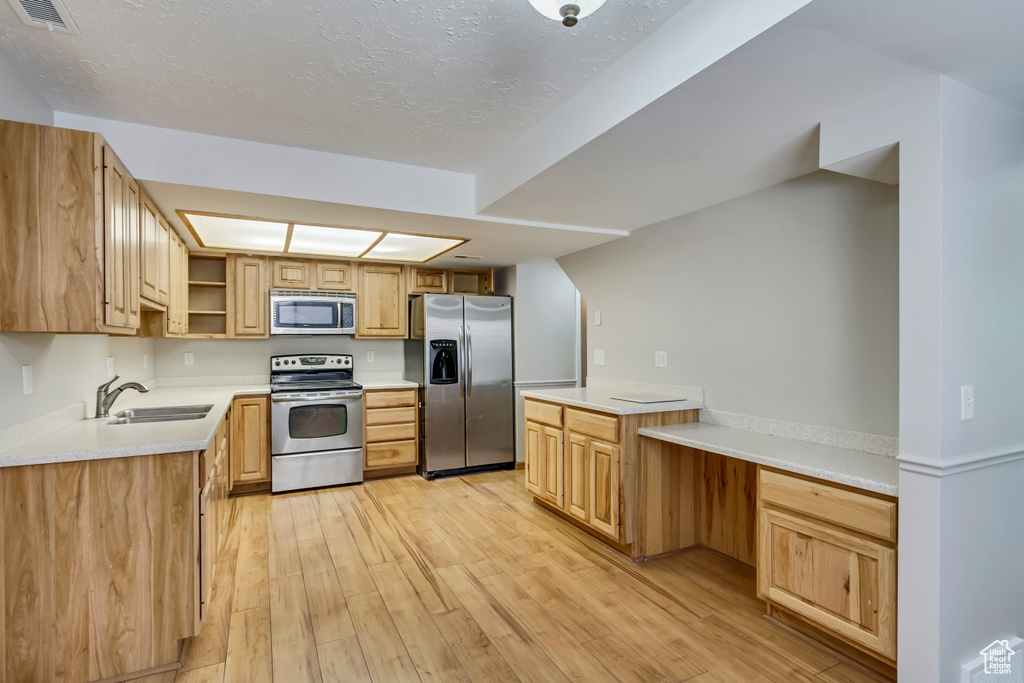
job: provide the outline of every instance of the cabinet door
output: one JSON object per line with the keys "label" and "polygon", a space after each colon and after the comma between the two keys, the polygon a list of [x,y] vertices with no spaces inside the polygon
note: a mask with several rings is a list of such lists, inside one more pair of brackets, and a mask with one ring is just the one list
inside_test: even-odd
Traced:
{"label": "cabinet door", "polygon": [[270,481],[269,420],[270,405],[268,396],[235,398],[232,406],[231,473],[231,485]]}
{"label": "cabinet door", "polygon": [[565,455],[566,461],[565,486],[567,493],[567,513],[585,522],[589,522],[588,502],[589,494],[587,460],[587,437],[578,434],[569,433],[567,450]]}
{"label": "cabinet door", "polygon": [[449,272],[443,269],[433,268],[425,268],[414,266],[409,267],[409,294],[436,293],[444,294],[448,292]]}
{"label": "cabinet door", "polygon": [[149,197],[143,194],[140,203],[141,216],[140,221],[140,264],[141,268],[140,281],[142,297],[158,304],[168,305],[170,245],[169,227]]}
{"label": "cabinet door", "polygon": [[619,488],[620,454],[619,447],[588,439],[587,454],[588,486],[588,522],[591,527],[617,540],[619,539]]}
{"label": "cabinet door", "polygon": [[403,267],[399,265],[379,264],[361,264],[359,268],[360,278],[357,297],[357,337],[392,338],[403,338],[407,337],[408,319],[408,309]]}
{"label": "cabinet door", "polygon": [[234,261],[234,308],[233,334],[237,337],[268,337],[267,319],[268,311],[265,258],[249,257],[235,256]]}
{"label": "cabinet door", "polygon": [[177,336],[181,334],[179,323],[181,309],[183,305],[182,296],[183,290],[181,281],[184,277],[182,262],[181,240],[173,230],[169,230],[169,279],[167,309],[167,332],[169,336]]}
{"label": "cabinet door", "polygon": [[896,551],[873,541],[812,520],[800,518],[763,506],[760,511],[760,556],[758,566],[758,589],[761,596],[838,634],[892,659],[896,656],[895,607],[896,601]]}
{"label": "cabinet door", "polygon": [[543,497],[550,502],[560,507],[564,507],[564,481],[563,432],[557,428],[543,426],[542,445],[544,456],[544,478]]}
{"label": "cabinet door", "polygon": [[525,431],[524,453],[525,463],[525,487],[528,492],[538,497],[544,497],[544,475],[546,466],[542,444],[543,426],[527,420]]}
{"label": "cabinet door", "polygon": [[353,287],[352,267],[350,262],[316,262],[316,284],[315,289],[322,291],[351,291]]}
{"label": "cabinet door", "polygon": [[310,262],[279,259],[274,259],[272,263],[272,287],[276,288],[297,289],[307,290],[311,288],[312,278],[312,270]]}
{"label": "cabinet door", "polygon": [[180,293],[178,315],[178,320],[179,334],[183,336],[189,333],[188,318],[187,312],[189,305],[189,249],[183,240],[180,244]]}
{"label": "cabinet door", "polygon": [[[199,530],[200,552],[200,574],[199,578],[200,600],[198,610],[200,621],[205,621],[208,613],[212,594],[213,574],[216,553],[213,547],[212,538],[212,486],[208,480],[200,495],[200,511]],[[214,457],[215,453],[208,451],[206,457]]]}
{"label": "cabinet door", "polygon": [[140,327],[139,298],[139,187],[110,148],[104,147],[104,221],[105,241],[104,248],[106,324],[117,327]]}

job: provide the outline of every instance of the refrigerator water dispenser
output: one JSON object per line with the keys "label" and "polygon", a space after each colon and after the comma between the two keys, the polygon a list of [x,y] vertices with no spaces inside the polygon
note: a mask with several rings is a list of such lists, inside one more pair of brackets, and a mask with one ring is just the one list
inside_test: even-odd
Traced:
{"label": "refrigerator water dispenser", "polygon": [[431,340],[430,384],[453,384],[458,382],[458,372],[456,360],[457,349],[455,340],[445,339]]}

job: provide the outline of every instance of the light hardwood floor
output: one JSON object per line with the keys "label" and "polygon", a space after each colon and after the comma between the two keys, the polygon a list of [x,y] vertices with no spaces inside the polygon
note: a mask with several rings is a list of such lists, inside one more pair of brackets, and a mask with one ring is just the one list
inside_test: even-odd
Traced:
{"label": "light hardwood floor", "polygon": [[505,681],[740,682],[799,682],[864,683],[876,680],[763,618],[764,604],[756,599],[754,570],[708,550],[697,550],[637,565],[532,503],[519,470],[426,482],[417,476],[371,481],[364,485],[273,496],[234,498],[229,534],[217,569],[211,613],[200,634],[187,645],[181,671],[145,679],[154,683],[244,681],[380,683],[414,681],[501,682]]}

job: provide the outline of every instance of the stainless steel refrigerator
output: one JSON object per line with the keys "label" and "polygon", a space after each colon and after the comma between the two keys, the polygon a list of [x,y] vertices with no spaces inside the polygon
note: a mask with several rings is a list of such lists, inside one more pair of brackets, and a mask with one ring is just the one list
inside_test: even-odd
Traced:
{"label": "stainless steel refrigerator", "polygon": [[512,374],[512,302],[511,297],[423,294],[410,301],[410,336],[405,349],[406,379],[420,383],[420,473],[426,478],[482,470],[514,467],[514,408]]}

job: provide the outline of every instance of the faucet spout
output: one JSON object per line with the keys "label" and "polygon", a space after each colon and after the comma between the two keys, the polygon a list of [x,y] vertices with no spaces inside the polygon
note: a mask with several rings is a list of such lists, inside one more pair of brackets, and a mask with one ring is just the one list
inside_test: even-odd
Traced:
{"label": "faucet spout", "polygon": [[108,417],[110,408],[119,395],[126,389],[133,389],[141,393],[145,393],[149,391],[148,387],[143,384],[136,382],[127,382],[112,390],[109,390],[110,386],[120,377],[116,375],[112,380],[98,387],[96,401],[96,417],[101,418]]}

